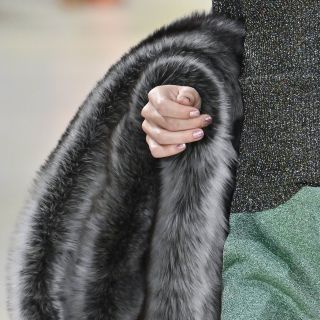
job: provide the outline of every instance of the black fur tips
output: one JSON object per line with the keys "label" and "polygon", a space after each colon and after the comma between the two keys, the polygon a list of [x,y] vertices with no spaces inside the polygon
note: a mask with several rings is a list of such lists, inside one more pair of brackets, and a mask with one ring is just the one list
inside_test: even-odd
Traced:
{"label": "black fur tips", "polygon": [[[89,95],[72,120],[56,146],[37,173],[27,202],[19,218],[11,247],[8,268],[8,306],[12,319],[53,320],[61,319],[160,320],[197,320],[220,319],[220,308],[222,253],[224,241],[228,230],[228,198],[233,186],[233,169],[237,162],[237,153],[234,144],[234,124],[242,117],[242,104],[238,81],[242,52],[244,29],[238,22],[204,13],[195,12],[157,30],[126,53],[108,71]],[[160,159],[153,158],[145,140],[140,111],[147,102],[147,94],[154,86],[172,84],[193,86],[202,98],[201,112],[211,114],[214,120],[213,124],[205,128],[205,137],[200,141],[188,144],[186,150],[176,156]]]}

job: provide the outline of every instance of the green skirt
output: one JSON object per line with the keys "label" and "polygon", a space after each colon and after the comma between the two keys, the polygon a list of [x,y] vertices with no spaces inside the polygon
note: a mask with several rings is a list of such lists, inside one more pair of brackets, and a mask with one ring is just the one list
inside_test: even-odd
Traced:
{"label": "green skirt", "polygon": [[273,320],[320,319],[320,187],[304,186],[286,202],[273,209],[252,213],[232,213],[230,219],[230,232],[226,240],[224,248],[223,267],[222,320]]}

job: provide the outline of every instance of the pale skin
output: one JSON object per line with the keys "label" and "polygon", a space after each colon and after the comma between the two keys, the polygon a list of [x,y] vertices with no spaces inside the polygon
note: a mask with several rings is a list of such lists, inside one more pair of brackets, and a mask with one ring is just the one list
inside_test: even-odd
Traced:
{"label": "pale skin", "polygon": [[[202,128],[207,126],[213,121],[209,114],[200,114],[201,102],[201,98],[197,90],[192,87],[175,85],[163,85],[152,88],[148,94],[148,103],[141,109],[141,115],[145,118],[142,124],[142,128],[146,135],[146,142],[148,143],[150,151],[153,157],[158,158],[166,157],[174,155],[184,151],[189,143],[201,140],[204,134]],[[197,132],[201,134],[197,136],[192,135]]]}

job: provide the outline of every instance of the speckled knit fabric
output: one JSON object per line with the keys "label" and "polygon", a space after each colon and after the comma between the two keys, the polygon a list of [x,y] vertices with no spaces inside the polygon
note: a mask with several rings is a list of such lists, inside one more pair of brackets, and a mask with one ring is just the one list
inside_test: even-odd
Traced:
{"label": "speckled knit fabric", "polygon": [[269,1],[247,0],[213,0],[212,13],[223,14],[229,17],[244,20],[246,30],[244,66],[239,80],[241,86],[244,105],[244,120],[240,148],[240,163],[237,173],[237,181],[231,207],[231,213],[252,212],[274,208],[286,201],[303,186],[320,186],[320,88],[320,1],[310,0],[277,0]]}
{"label": "speckled knit fabric", "polygon": [[310,0],[275,0],[271,1],[245,0],[213,0],[212,13],[243,21],[246,29],[244,64],[239,78],[244,105],[244,121],[241,136],[239,166],[237,170],[235,191],[232,199],[229,234],[224,245],[223,260],[223,271],[222,320],[320,320],[320,263],[320,89],[320,1]]}
{"label": "speckled knit fabric", "polygon": [[320,236],[320,187],[304,186],[287,201],[275,208],[253,214],[247,213],[234,214],[231,219],[230,233],[225,244],[223,279],[224,287],[222,301],[222,315],[221,320],[320,320],[320,314],[319,302],[320,298],[320,248],[319,244]]}

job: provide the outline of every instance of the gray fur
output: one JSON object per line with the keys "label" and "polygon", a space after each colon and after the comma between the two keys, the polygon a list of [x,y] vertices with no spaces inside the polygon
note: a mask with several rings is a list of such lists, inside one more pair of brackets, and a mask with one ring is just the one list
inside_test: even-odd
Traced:
{"label": "gray fur", "polygon": [[[108,71],[89,95],[72,120],[55,148],[38,171],[29,194],[29,198],[17,222],[17,229],[13,235],[8,262],[8,307],[12,320],[34,319],[110,319],[115,320],[152,319],[189,320],[220,319],[222,252],[228,229],[228,200],[233,189],[234,171],[237,161],[234,125],[242,117],[242,104],[238,82],[244,35],[244,27],[237,22],[205,13],[195,12],[157,30],[126,53]],[[213,115],[213,125],[204,128],[205,136],[202,140],[187,145],[187,149],[178,155],[161,159],[152,158],[142,127],[141,109],[147,102],[147,94],[153,87],[163,84],[187,85],[194,87],[202,98],[201,112]]]}

